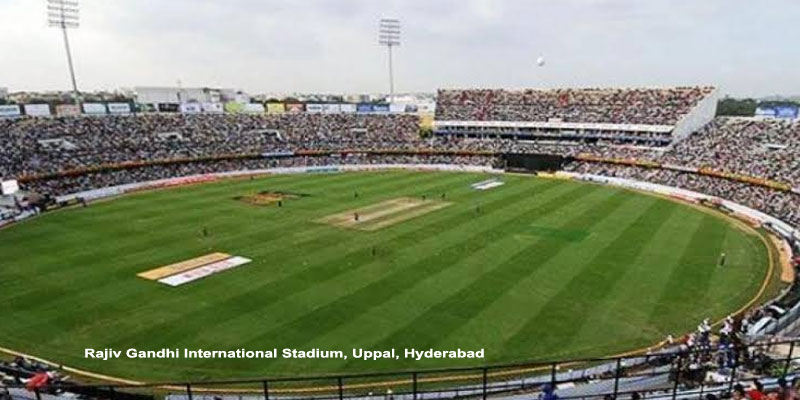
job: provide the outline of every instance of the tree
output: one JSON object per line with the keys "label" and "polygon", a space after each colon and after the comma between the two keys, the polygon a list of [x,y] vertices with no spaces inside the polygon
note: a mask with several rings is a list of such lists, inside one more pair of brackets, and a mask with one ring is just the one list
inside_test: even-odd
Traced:
{"label": "tree", "polygon": [[749,98],[745,99],[738,99],[725,96],[726,97],[718,101],[717,112],[717,116],[754,116],[758,102],[754,99]]}

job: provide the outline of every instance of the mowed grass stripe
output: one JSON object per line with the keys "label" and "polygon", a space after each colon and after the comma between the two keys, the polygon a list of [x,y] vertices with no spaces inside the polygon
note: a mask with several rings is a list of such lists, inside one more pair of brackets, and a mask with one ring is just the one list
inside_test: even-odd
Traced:
{"label": "mowed grass stripe", "polygon": [[[111,293],[110,303],[116,295],[124,295],[127,293],[133,293],[141,297],[143,301],[137,301],[130,299],[132,304],[152,304],[154,299],[141,292],[140,287],[130,288],[126,291],[121,291],[107,284],[97,285],[104,288],[104,293]],[[96,302],[96,296],[93,294],[87,294],[84,298],[90,303],[82,307],[88,308],[85,310],[87,317],[92,311],[99,312],[107,311],[107,313],[112,314],[116,311],[123,314],[130,316],[130,309],[114,310],[113,307],[107,307]],[[108,321],[102,322],[105,320],[96,318],[94,325],[103,332],[110,332],[107,328]],[[446,174],[445,176],[451,177],[455,176],[461,179],[469,179],[464,175],[456,175]],[[62,337],[69,337],[64,335],[60,335],[56,337],[47,337],[51,340],[57,341]],[[153,290],[162,290],[162,293],[170,293],[168,288],[163,288],[159,287]],[[180,303],[180,297],[166,295],[168,300],[177,299]],[[83,331],[88,331],[90,327],[85,325],[79,325]],[[127,318],[123,320],[114,321],[114,323],[118,323],[131,320]],[[41,319],[36,318],[34,323],[41,323]],[[64,315],[64,313],[57,313],[57,315]],[[181,308],[186,308],[184,303]],[[95,293],[101,296],[103,293]],[[56,308],[52,310],[56,313]],[[163,319],[166,322],[168,318]],[[161,310],[160,306],[157,310]],[[23,316],[29,314],[21,314]],[[42,331],[34,331],[39,333]],[[144,292],[151,294],[150,292]]]}
{"label": "mowed grass stripe", "polygon": [[[476,246],[467,257],[462,257],[454,264],[413,283],[413,287],[396,291],[384,304],[393,304],[403,310],[384,309],[382,314],[394,316],[391,321],[380,321],[381,330],[366,335],[367,328],[347,321],[345,325],[350,327],[350,332],[341,330],[333,337],[346,337],[359,332],[359,345],[369,348],[382,349],[410,347],[423,348],[447,335],[472,319],[475,315],[491,304],[507,282],[500,278],[514,269],[523,276],[535,270],[536,266],[518,268],[530,259],[531,249],[536,246],[536,242],[520,243],[514,239],[515,233],[536,220],[560,226],[562,222],[554,217],[555,211],[563,207],[573,208],[579,214],[599,203],[602,209],[613,209],[622,199],[608,192],[589,191],[567,197],[562,201],[555,199],[544,204],[532,198],[524,215],[501,222],[502,232],[497,227],[483,234],[484,238],[480,243],[470,243],[467,249]],[[346,368],[400,368],[407,365],[395,361],[383,363],[351,361]],[[363,315],[373,312],[374,306],[350,317],[357,320]],[[335,344],[312,341],[305,346],[335,346]],[[412,300],[406,296],[406,292],[417,292],[421,295]],[[394,300],[402,295],[410,304],[403,305]],[[491,260],[486,257],[493,253],[496,258]],[[428,293],[422,294],[423,287],[428,289]],[[476,262],[476,256],[485,263]],[[491,276],[491,284],[486,283]],[[493,286],[499,283],[499,288]]]}
{"label": "mowed grass stripe", "polygon": [[[649,233],[657,230],[678,208],[673,204],[655,201],[634,222],[621,231],[615,240],[600,253],[586,263],[582,271],[574,276],[566,286],[546,303],[539,312],[528,317],[528,322],[504,343],[504,353],[519,354],[526,349],[551,349],[557,345],[567,348],[577,334],[579,329],[593,311],[595,306],[612,293],[615,284],[631,266],[618,260],[637,255],[644,250],[652,238]],[[581,294],[576,298],[575,293]]]}
{"label": "mowed grass stripe", "polygon": [[[170,240],[179,239],[182,232],[188,229],[198,232],[205,220],[223,217],[228,213],[217,213],[223,209],[235,209],[239,204],[231,199],[235,194],[250,192],[254,188],[238,189],[233,194],[229,185],[225,185],[221,188],[211,185],[199,185],[196,192],[190,191],[193,187],[182,188],[184,196],[170,197],[172,191],[159,191],[140,195],[134,194],[131,198],[154,196],[147,207],[130,207],[128,198],[97,204],[85,209],[73,209],[60,214],[81,213],[80,217],[71,222],[68,229],[57,221],[53,221],[54,234],[64,233],[64,246],[73,246],[76,250],[75,256],[93,257],[98,248],[83,246],[88,238],[106,240],[110,237],[135,234],[152,234],[154,230],[162,234],[171,234]],[[350,187],[357,185],[373,189],[379,194],[380,190],[410,182],[418,182],[437,178],[423,174],[410,174],[388,179],[380,173],[346,177],[337,175],[325,176],[326,179],[311,179],[307,181],[300,179],[277,185],[283,191],[306,192],[323,188],[327,191],[337,191],[344,187]],[[263,178],[262,180],[239,182],[249,186],[276,185]],[[105,251],[119,253],[121,249],[114,247],[114,242],[102,247]],[[244,212],[257,212],[258,207],[241,204]],[[95,215],[108,216],[108,221],[96,220]],[[54,257],[54,264],[60,265],[60,260]],[[305,198],[302,202],[313,201],[313,198]],[[40,251],[52,250],[48,248],[34,249]],[[82,235],[75,235],[75,231],[80,231]],[[137,230],[136,225],[144,225]],[[163,228],[170,228],[162,233]],[[109,224],[102,222],[115,222]]]}
{"label": "mowed grass stripe", "polygon": [[[122,279],[118,280],[117,285],[107,283],[103,285],[88,286],[88,288],[80,291],[75,298],[75,300],[85,300],[83,310],[88,313],[93,312],[100,312],[111,315],[122,310],[115,310],[108,305],[120,302],[118,301],[130,295],[137,296],[141,296],[140,291],[120,290],[121,286],[128,285],[130,271],[126,271]],[[444,182],[451,182],[451,180],[461,181],[466,179],[464,176],[453,175],[444,178],[440,177],[434,182],[428,182],[428,185],[424,184],[428,179],[421,180],[418,187],[426,188],[434,186],[440,185]],[[68,319],[68,317],[62,313],[53,313],[55,320],[46,320],[41,323],[46,324],[50,324],[60,319]],[[281,244],[277,240],[275,246],[282,248],[289,248],[288,244]],[[252,268],[236,272],[248,273],[252,271]],[[174,290],[174,288],[159,288],[167,291]],[[104,275],[102,271],[94,271],[95,274]],[[105,302],[97,302],[98,298],[108,300]],[[400,185],[404,183],[395,181],[394,185]],[[85,281],[88,277],[84,274],[81,278]],[[157,236],[152,240],[157,241],[161,239]],[[94,319],[101,321],[97,314]],[[126,254],[125,258],[135,257]],[[273,254],[273,256],[280,256],[280,254]],[[35,303],[39,306],[43,305],[40,303]],[[312,251],[315,249],[310,245]],[[82,325],[82,329],[87,328]],[[78,321],[72,321],[74,324]]]}
{"label": "mowed grass stripe", "polygon": [[[646,249],[634,258],[627,260],[632,267],[615,286],[614,292],[595,308],[574,340],[568,354],[587,356],[611,354],[630,349],[629,343],[636,347],[650,346],[654,343],[653,337],[665,337],[669,332],[662,325],[662,320],[650,321],[650,317],[660,294],[674,269],[680,265],[684,249],[688,246],[692,246],[694,233],[700,227],[704,214],[678,206],[685,212],[675,213],[657,230],[653,232],[652,239]],[[598,335],[608,339],[598,340]],[[561,351],[561,357],[568,353]]]}
{"label": "mowed grass stripe", "polygon": [[[271,343],[296,346],[305,346],[317,337],[346,323],[354,316],[360,315],[413,288],[416,284],[469,258],[475,253],[491,245],[494,241],[486,239],[497,237],[515,221],[525,220],[537,215],[547,215],[550,210],[575,202],[594,191],[593,188],[577,187],[539,204],[530,198],[522,198],[506,205],[501,209],[494,207],[485,211],[494,213],[471,220],[469,229],[451,228],[423,241],[436,243],[439,247],[446,246],[439,252],[406,264],[380,277],[376,281],[347,293],[342,293],[339,298],[296,318],[285,324],[277,326],[245,342],[246,345],[254,345],[268,339]],[[418,245],[406,249],[412,254],[431,254],[425,251],[418,251]],[[507,209],[507,213],[497,212]]]}
{"label": "mowed grass stripe", "polygon": [[[139,248],[143,251],[163,256],[162,252],[153,252],[152,244],[128,240],[112,240],[116,238],[126,239],[135,234],[155,236],[156,244],[170,243],[180,239],[182,234],[189,230],[196,235],[201,228],[203,216],[214,215],[224,204],[207,198],[203,195],[194,195],[198,202],[205,202],[202,207],[189,207],[181,201],[161,201],[157,204],[168,204],[160,210],[156,207],[142,207],[143,212],[161,218],[169,223],[157,223],[151,220],[146,222],[146,227],[137,232],[133,227],[137,221],[136,216],[119,210],[101,210],[110,205],[128,202],[129,198],[93,205],[87,209],[75,209],[53,214],[54,222],[47,218],[30,221],[24,229],[10,231],[23,231],[40,229],[40,225],[47,224],[46,229],[51,230],[50,237],[59,237],[58,241],[44,241],[45,245],[42,249],[35,246],[24,249],[26,253],[36,252],[41,254],[37,263],[17,266],[25,269],[29,273],[44,274],[48,272],[61,273],[67,260],[77,266],[90,265],[100,257],[114,258],[120,256],[131,257],[132,248]],[[95,213],[110,214],[117,223],[104,224],[93,221],[91,217]],[[73,218],[68,227],[55,217],[68,217]],[[194,249],[181,249],[183,254],[188,255],[199,250],[196,245]],[[29,242],[28,237],[21,237],[16,240]],[[104,246],[95,246],[94,242],[102,242]],[[7,255],[11,260],[15,254],[11,253]],[[173,219],[177,216],[186,216],[178,220]],[[66,255],[64,249],[73,249]],[[162,236],[171,234],[168,239]],[[134,199],[140,195],[132,195]],[[58,250],[52,246],[59,246]],[[14,268],[13,264],[8,268]]]}
{"label": "mowed grass stripe", "polygon": [[[239,324],[246,325],[251,318],[267,318],[262,329],[267,329],[299,317],[297,308],[309,303],[317,304],[320,308],[329,307],[325,303],[347,294],[348,287],[355,285],[367,285],[371,279],[379,279],[387,273],[403,274],[403,265],[398,265],[394,260],[401,259],[409,262],[430,256],[429,252],[420,252],[411,247],[381,247],[381,255],[377,260],[369,255],[370,242],[366,242],[363,248],[342,256],[341,251],[321,252],[340,256],[326,261],[323,267],[327,272],[321,277],[307,277],[315,282],[311,286],[306,279],[298,281],[294,276],[290,282],[277,283],[274,291],[269,291],[268,297],[262,299],[252,312],[237,316],[236,321],[229,321],[226,325],[231,325],[227,332],[236,332]],[[450,240],[441,232],[448,229],[456,229],[474,221],[470,216],[472,209],[462,207],[460,211],[443,220],[420,224],[420,227],[401,235],[417,244],[428,243],[440,248],[447,245]],[[519,185],[504,195],[499,195],[489,203],[485,213],[493,215],[505,209],[512,209],[518,203],[526,200],[529,196],[529,187]],[[249,343],[250,334],[239,335],[239,343]],[[398,237],[390,237],[386,239],[388,244],[393,241],[408,242]],[[562,195],[567,190],[576,188],[559,188]],[[319,270],[311,270],[310,274],[320,274]],[[270,341],[275,342],[277,338],[271,336]],[[473,223],[469,226],[477,228],[478,224]],[[210,338],[205,335],[200,340]],[[255,331],[253,335],[262,335]]]}
{"label": "mowed grass stripe", "polygon": [[701,223],[692,235],[692,243],[703,243],[703,246],[687,246],[683,250],[681,259],[677,267],[672,272],[658,298],[657,304],[650,316],[651,322],[656,320],[675,321],[669,326],[670,330],[690,322],[698,323],[699,321],[688,321],[684,319],[687,315],[693,315],[694,307],[698,303],[694,300],[698,297],[703,298],[717,267],[718,258],[727,231],[718,227],[719,219],[710,215],[705,215]]}
{"label": "mowed grass stripe", "polygon": [[[60,303],[41,304],[8,318],[0,330],[0,344],[54,359],[61,363],[135,378],[188,379],[401,368],[397,363],[298,362],[159,360],[94,361],[83,359],[83,348],[109,346],[117,348],[200,347],[210,349],[283,347],[264,335],[336,302],[351,306],[352,315],[317,313],[321,319],[338,318],[345,322],[323,326],[319,333],[299,344],[286,337],[292,347],[348,348],[376,346],[436,306],[481,279],[489,287],[515,282],[498,296],[483,303],[466,302],[463,306],[478,304],[479,313],[452,302],[453,312],[443,318],[464,319],[465,323],[446,322],[440,335],[426,331],[422,339],[438,337],[432,348],[486,347],[494,362],[512,361],[516,354],[495,351],[505,349],[504,338],[489,334],[507,329],[514,333],[527,322],[508,325],[507,320],[533,315],[570,283],[574,276],[624,230],[650,199],[631,192],[625,203],[585,232],[580,228],[562,228],[562,224],[619,190],[598,186],[590,196],[536,217],[535,234],[526,234],[520,220],[511,221],[502,232],[491,229],[485,246],[458,252],[445,250],[461,241],[470,241],[470,233],[532,209],[529,201],[507,206],[514,198],[543,203],[584,184],[505,175],[505,186],[485,192],[470,190],[468,183],[486,179],[486,174],[458,174],[464,178],[426,188],[410,177],[404,186],[379,186],[416,173],[385,173],[375,180],[361,181],[362,173],[346,177],[292,176],[280,184],[251,181],[232,181],[175,189],[142,194],[147,200],[128,210],[112,210],[128,198],[42,217],[31,230],[26,223],[0,232],[0,249],[12,267],[0,270],[0,280],[13,279],[16,283],[0,282],[0,312],[7,316],[1,299],[21,295],[31,288],[84,286],[93,292],[76,298],[68,293]],[[620,257],[619,263],[634,265],[621,275],[585,319],[571,328],[580,331],[567,342],[551,346],[553,351],[606,351],[614,341],[624,350],[644,340],[659,340],[641,319],[652,311],[657,295],[636,303],[621,289],[633,279],[656,280],[664,274],[640,275],[638,260],[647,259],[655,244],[651,242],[644,251]],[[209,278],[175,290],[157,285],[141,286],[135,277],[137,261],[151,266],[176,248],[186,252],[214,250],[223,245],[242,255],[252,255],[258,260],[238,271]],[[446,191],[452,207],[375,232],[347,232],[323,226],[310,226],[311,218],[403,195],[438,195],[439,187]],[[714,273],[701,299],[713,313],[736,309],[759,284],[765,267],[747,260],[763,260],[766,254],[758,245],[759,239],[719,223],[717,227],[728,232],[720,247],[729,253],[730,273]],[[374,307],[355,302],[358,291],[444,250],[454,256],[436,259],[441,265],[424,270],[426,276]],[[109,262],[80,255],[82,266],[56,268],[40,276],[25,265],[51,265],[61,257],[63,265],[70,266],[69,254],[57,255],[24,245],[29,241],[51,241],[58,247],[84,252],[92,246],[126,252]],[[234,196],[258,190],[295,191],[286,187],[314,178],[307,191],[313,197],[301,199],[288,208],[253,207],[230,199]],[[524,263],[536,264],[550,250],[558,253],[511,278],[488,272],[506,270],[510,262],[530,252]],[[74,236],[41,234],[45,231],[82,233],[95,229],[90,222],[111,226],[78,242]],[[676,256],[653,259],[653,268],[674,269]],[[415,368],[450,366],[437,360],[414,363]],[[54,228],[42,229],[37,223],[52,218],[60,219]],[[546,353],[533,342],[525,350],[534,357]],[[178,197],[186,207],[159,208]],[[205,223],[213,234],[204,240],[198,232]],[[352,194],[357,185],[368,186],[357,199]],[[195,311],[203,320],[181,323]],[[681,249],[683,238],[662,245]],[[562,232],[575,232],[577,240],[566,240]],[[585,306],[577,292],[572,307]],[[370,248],[377,244],[380,255],[371,257]],[[153,245],[152,252],[130,244]],[[340,186],[340,190],[325,191],[324,185]],[[60,330],[63,320],[75,329]],[[675,230],[675,222],[657,231]],[[696,320],[679,329],[692,330]],[[642,324],[640,336],[632,325]],[[486,334],[470,335],[480,327]],[[676,212],[670,222],[685,214]],[[151,241],[149,232],[162,242]],[[479,203],[484,213],[474,212]],[[140,219],[129,218],[135,210]],[[129,340],[114,342],[129,334]],[[629,314],[620,301],[631,307]],[[352,178],[366,183],[347,182]]]}
{"label": "mowed grass stripe", "polygon": [[[213,304],[190,306],[189,310],[196,309],[177,317],[173,315],[164,319],[162,323],[145,330],[134,330],[129,338],[125,336],[119,340],[123,343],[136,338],[164,337],[165,330],[177,323],[183,326],[206,326],[211,320],[217,323],[224,322],[226,327],[225,331],[236,331],[240,325],[244,327],[252,324],[252,318],[264,318],[258,316],[262,309],[291,295],[306,290],[342,275],[362,263],[365,257],[369,257],[369,249],[373,246],[383,249],[392,248],[392,243],[413,240],[434,234],[467,221],[464,217],[472,210],[462,210],[456,213],[433,213],[433,218],[418,226],[410,224],[411,230],[399,229],[395,235],[390,232],[379,236],[374,242],[364,241],[362,235],[355,236],[346,243],[339,240],[334,243],[328,243],[329,249],[319,249],[312,254],[305,252],[297,256],[310,257],[307,265],[297,262],[298,269],[293,273],[279,279],[255,284],[251,281],[237,291],[230,291],[220,294]],[[529,187],[518,186],[512,190],[493,193],[485,198],[491,199],[491,206],[512,202],[529,196]],[[542,193],[559,186],[556,184],[545,183],[537,186]],[[330,228],[334,232],[341,233],[341,230]],[[383,253],[383,257],[390,257],[390,254]]]}
{"label": "mowed grass stripe", "polygon": [[[183,210],[184,204],[180,202],[169,201],[170,207],[168,212],[164,213],[161,222],[149,221],[151,225],[147,228],[140,232],[154,237],[153,241],[169,242],[180,239],[186,239],[185,235],[190,234],[194,237],[199,234],[202,223],[186,224],[193,219],[200,220],[204,215],[226,215],[222,211],[236,202],[226,197],[225,201],[206,200],[206,204],[195,210]],[[114,260],[120,257],[138,258],[140,253],[148,252],[153,253],[153,244],[136,242],[130,243],[123,241],[117,247],[112,243],[98,249],[94,246],[79,246],[71,253],[67,255],[73,263],[80,264],[102,257]],[[371,184],[371,180],[366,182],[377,191],[390,190],[407,182],[403,180],[391,180],[383,178],[378,184]],[[104,239],[111,239],[117,236],[116,232],[130,230],[125,224],[115,224],[107,230],[98,226],[98,234],[102,234]],[[55,272],[60,272],[63,268],[64,258],[61,254],[53,264],[59,267]],[[281,217],[286,220],[292,219],[291,211],[267,216],[272,217]],[[283,227],[270,224],[264,226],[275,232],[284,231]],[[222,228],[231,229],[231,233],[224,235],[237,237],[233,224]],[[416,183],[421,183],[434,177],[426,179],[424,174],[418,174]],[[180,249],[183,254],[191,254],[199,249],[188,250]],[[165,258],[162,262],[169,263],[177,258]],[[41,278],[45,271],[35,270]],[[260,235],[266,231],[255,229]],[[125,220],[120,215],[117,220]],[[364,176],[369,178],[369,173]],[[415,176],[409,175],[409,179]],[[158,254],[163,252],[154,252]]]}
{"label": "mowed grass stripe", "polygon": [[[503,263],[476,276],[472,282],[434,304],[418,317],[397,328],[379,342],[373,345],[377,348],[409,348],[426,349],[432,347],[442,339],[460,328],[493,303],[520,279],[533,273],[565,246],[565,242],[546,240],[534,240],[522,251]],[[605,199],[587,202],[592,205],[580,212],[580,203],[585,199],[577,196],[562,203],[556,203],[549,207],[543,207],[541,215],[545,216],[563,207],[575,206],[577,214],[559,224],[559,228],[567,229],[578,227],[589,229],[615,210],[623,205],[629,198],[620,192],[604,193]],[[524,218],[515,221],[511,228],[519,228],[538,220],[537,218]],[[529,262],[535,260],[534,265]]]}
{"label": "mowed grass stripe", "polygon": [[[129,260],[142,260],[141,254],[155,254],[163,257],[167,252],[153,250],[163,244],[178,241],[184,234],[179,227],[185,227],[188,219],[201,217],[192,215],[175,220],[165,219],[166,223],[156,225],[154,229],[148,229],[145,241],[119,241],[120,245],[116,247],[113,243],[106,243],[101,247],[90,245],[74,247],[72,253],[52,252],[53,264],[47,269],[29,267],[28,276],[32,279],[41,280],[50,274],[56,275],[63,274],[64,265],[69,262],[71,271],[77,279],[71,280],[68,290],[62,288],[62,282],[53,280],[54,284],[43,287],[38,285],[29,285],[24,281],[18,283],[30,289],[26,293],[15,298],[6,299],[10,308],[20,312],[25,312],[31,307],[43,307],[50,303],[58,302],[64,296],[76,293],[92,295],[86,291],[98,290],[104,286],[93,285],[91,275],[99,275],[108,276],[108,268],[95,268],[94,263],[99,259],[107,260],[108,265],[116,265]],[[201,245],[182,247],[176,247],[175,258],[158,260],[154,258],[152,265],[159,265],[183,258],[189,258],[204,251]],[[96,233],[104,235],[103,239],[108,240],[118,236],[100,226]],[[202,208],[200,213],[218,212],[219,203]],[[182,206],[181,202],[175,202],[173,210],[165,215],[186,215],[178,212]],[[384,179],[383,184],[402,185],[402,180],[392,181]],[[78,237],[86,234],[85,230],[71,236]],[[121,224],[114,224],[111,229],[116,231]],[[131,271],[126,269],[123,273],[124,279]],[[189,228],[195,236],[199,229]],[[273,226],[274,232],[279,232],[281,227]],[[416,178],[424,177],[426,175],[420,174]],[[73,247],[67,244],[63,247]],[[51,281],[45,278],[45,282]]]}
{"label": "mowed grass stripe", "polygon": [[[536,314],[545,306],[550,297],[559,293],[574,276],[580,273],[588,262],[601,252],[618,236],[619,232],[638,218],[653,201],[652,198],[641,196],[629,196],[625,204],[604,216],[602,221],[591,228],[592,234],[585,239],[586,243],[558,240],[558,236],[541,238],[543,248],[531,256],[531,262],[539,264],[533,272],[519,279],[489,307],[483,310],[460,329],[440,339],[433,347],[438,348],[458,347],[465,348],[478,346],[485,349],[488,362],[492,362],[531,359],[534,354],[508,354],[504,352],[502,344],[507,340],[526,323],[527,319],[519,317]],[[549,357],[548,351],[557,349],[547,349],[536,352],[535,357]],[[556,254],[552,253],[551,242],[555,242],[559,248]],[[495,284],[493,279],[486,282],[487,286]],[[568,215],[572,214],[572,207],[565,210]],[[554,218],[564,218],[559,212]],[[630,260],[619,260],[624,263]]]}

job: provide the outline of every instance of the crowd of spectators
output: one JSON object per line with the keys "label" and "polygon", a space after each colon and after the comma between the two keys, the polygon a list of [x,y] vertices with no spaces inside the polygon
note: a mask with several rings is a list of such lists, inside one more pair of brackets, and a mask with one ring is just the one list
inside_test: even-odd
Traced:
{"label": "crowd of spectators", "polygon": [[0,148],[5,149],[0,154],[0,176],[11,177],[57,172],[63,170],[119,162],[213,156],[223,154],[238,154],[288,151],[295,148],[320,148],[360,146],[390,146],[396,142],[406,142],[418,138],[418,120],[414,115],[307,114],[271,115],[223,114],[188,115],[182,114],[148,114],[94,117],[28,118],[12,120],[0,120]]}
{"label": "crowd of spectators", "polygon": [[428,155],[424,154],[406,155],[385,155],[351,154],[346,156],[301,156],[282,158],[247,158],[224,160],[208,160],[136,167],[47,179],[36,180],[26,184],[26,189],[44,195],[56,196],[99,188],[139,182],[220,172],[292,167],[311,167],[335,165],[398,164],[444,164],[472,166],[476,165],[491,166],[497,164],[498,160],[491,156]]}
{"label": "crowd of spectators", "polygon": [[565,166],[565,170],[578,173],[599,175],[644,181],[690,190],[726,199],[761,211],[781,219],[794,226],[800,226],[800,195],[787,192],[716,177],[701,175],[673,170],[601,163],[576,161]]}
{"label": "crowd of spectators", "polygon": [[613,89],[609,88],[582,89],[522,90],[487,89],[449,90],[439,90],[437,100],[436,118],[440,120],[535,121],[561,120],[565,122],[673,125],[715,89],[708,87],[679,87],[675,88]]}
{"label": "crowd of spectators", "polygon": [[777,120],[760,120],[729,118],[718,118],[713,122],[683,141],[678,143],[660,158],[661,162],[694,167],[708,167],[723,171],[765,178],[788,183],[794,186],[800,186],[800,124],[793,121]]}
{"label": "crowd of spectators", "polygon": [[[0,119],[0,178],[43,177],[72,170],[124,163],[144,163],[139,167],[113,168],[39,179],[23,179],[25,189],[52,196],[131,182],[224,171],[292,166],[357,163],[450,163],[498,165],[498,153],[532,153],[558,155],[570,158],[588,156],[605,159],[623,159],[684,168],[704,168],[768,179],[800,188],[800,124],[780,121],[727,118],[717,118],[709,125],[668,149],[618,145],[610,141],[572,141],[544,140],[530,141],[496,138],[468,138],[448,136],[421,138],[418,117],[409,115],[309,114],[258,115],[238,114],[192,115],[174,114],[140,114],[120,116]],[[570,171],[622,177],[670,185],[725,198],[765,212],[800,227],[800,194],[669,168],[649,168],[584,161],[576,161],[566,167]],[[668,104],[684,104],[676,100],[704,95],[706,88],[687,88],[678,90],[679,95],[661,90],[621,91],[597,90],[612,99],[643,98],[639,102],[659,101]],[[308,151],[358,151],[435,152],[439,154],[371,155],[356,152],[345,157],[325,155],[313,157],[263,158],[264,154],[283,154]],[[565,90],[546,93],[566,93],[587,103],[591,96],[580,91]],[[176,163],[159,162],[152,166],[153,160],[184,160]],[[454,91],[444,91],[444,101],[453,96]],[[463,156],[471,152],[483,155]]]}

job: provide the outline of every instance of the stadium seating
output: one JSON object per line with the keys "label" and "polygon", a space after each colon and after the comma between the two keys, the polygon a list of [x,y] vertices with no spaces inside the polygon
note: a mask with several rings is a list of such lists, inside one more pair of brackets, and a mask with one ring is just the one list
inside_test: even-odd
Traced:
{"label": "stadium seating", "polygon": [[[88,117],[0,119],[0,177],[20,179],[25,190],[53,196],[127,183],[214,172],[277,167],[340,164],[429,163],[500,165],[499,156],[505,153],[532,153],[562,156],[574,161],[565,166],[569,171],[627,177],[694,190],[736,201],[800,226],[800,124],[791,122],[734,118],[718,118],[685,139],[665,148],[624,145],[613,137],[602,140],[580,138],[568,142],[557,140],[523,140],[495,135],[482,137],[447,136],[421,137],[418,118],[412,115],[308,114],[255,115],[243,114],[214,114],[184,115],[175,113]],[[550,118],[621,123],[672,123],[710,92],[711,88],[629,90],[573,89],[541,91],[467,90],[440,90],[437,116],[443,118],[476,118],[475,112],[486,112],[476,117],[533,120]]]}
{"label": "stadium seating", "polygon": [[436,118],[440,120],[511,121],[549,121],[554,119],[569,122],[662,125],[673,125],[702,99],[714,90],[709,87],[686,87],[665,89],[598,89],[511,90],[497,89],[439,90],[437,101]]}

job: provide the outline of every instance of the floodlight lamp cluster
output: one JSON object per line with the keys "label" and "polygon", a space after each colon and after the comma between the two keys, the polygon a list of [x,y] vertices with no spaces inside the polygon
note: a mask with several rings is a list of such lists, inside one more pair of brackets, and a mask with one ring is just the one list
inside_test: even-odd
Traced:
{"label": "floodlight lamp cluster", "polygon": [[49,25],[54,27],[69,28],[79,28],[79,5],[78,0],[47,0],[47,17]]}
{"label": "floodlight lamp cluster", "polygon": [[400,21],[396,19],[389,19],[385,18],[380,20],[379,29],[379,44],[386,46],[400,46]]}

